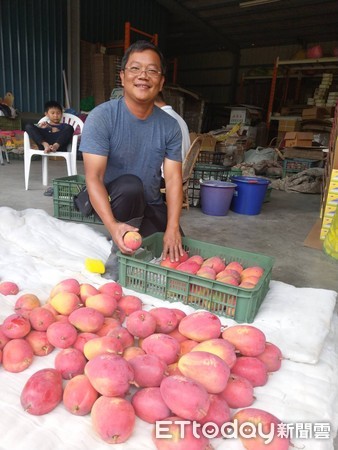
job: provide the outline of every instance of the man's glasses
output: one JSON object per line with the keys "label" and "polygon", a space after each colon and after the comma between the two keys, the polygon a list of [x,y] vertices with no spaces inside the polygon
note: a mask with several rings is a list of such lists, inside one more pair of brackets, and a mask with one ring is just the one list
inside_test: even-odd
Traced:
{"label": "man's glasses", "polygon": [[142,74],[143,72],[146,73],[147,76],[154,78],[158,77],[162,75],[162,72],[153,68],[143,69],[140,67],[134,66],[130,66],[132,67],[125,67],[124,71],[125,70],[129,71],[132,75],[138,76]]}

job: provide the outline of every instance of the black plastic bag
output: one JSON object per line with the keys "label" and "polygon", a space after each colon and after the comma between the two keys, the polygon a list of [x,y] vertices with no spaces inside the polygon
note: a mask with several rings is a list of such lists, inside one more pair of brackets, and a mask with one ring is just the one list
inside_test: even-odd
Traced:
{"label": "black plastic bag", "polygon": [[74,206],[77,211],[81,212],[82,215],[86,217],[87,217],[95,212],[91,204],[86,186],[84,186],[78,194],[74,196],[73,200],[74,202]]}

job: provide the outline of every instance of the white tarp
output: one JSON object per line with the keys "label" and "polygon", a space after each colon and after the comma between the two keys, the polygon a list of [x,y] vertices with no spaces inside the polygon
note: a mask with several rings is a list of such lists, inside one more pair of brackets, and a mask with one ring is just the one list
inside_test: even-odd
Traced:
{"label": "white tarp", "polygon": [[[252,407],[265,409],[287,423],[331,423],[331,435],[329,439],[292,439],[294,446],[306,450],[333,450],[333,439],[337,431],[338,419],[338,320],[334,310],[337,293],[329,290],[300,288],[272,280],[269,291],[253,324],[265,332],[267,340],[281,347],[285,358],[281,370],[270,375],[267,385],[255,389],[256,400]],[[15,296],[0,296],[0,323],[12,312],[16,298],[24,293],[35,293],[42,302],[46,301],[53,286],[63,279],[72,278],[98,286],[107,281],[85,270],[84,261],[86,257],[97,258],[105,261],[110,251],[110,246],[106,238],[86,225],[61,221],[40,210],[30,209],[19,212],[3,206],[0,210],[0,281],[13,281],[19,285],[20,293]],[[0,450],[25,450],[29,449],[58,450],[102,450],[108,447],[92,430],[90,416],[76,417],[67,412],[61,404],[49,414],[42,416],[33,416],[24,412],[20,404],[20,393],[27,379],[39,369],[54,366],[55,351],[46,357],[36,357],[31,366],[23,372],[16,374],[6,372],[0,365],[0,409],[2,413],[0,424]],[[114,448],[124,450],[138,450],[155,449],[150,437],[152,426],[138,419],[133,435],[126,443],[114,446]],[[175,303],[168,303],[143,294],[133,293],[142,299],[147,308],[158,305],[180,307],[187,313],[194,311],[191,307]],[[239,440],[212,439],[214,449],[227,450],[244,450]],[[230,325],[235,322],[222,318],[222,323]],[[125,289],[125,294],[134,292]]]}

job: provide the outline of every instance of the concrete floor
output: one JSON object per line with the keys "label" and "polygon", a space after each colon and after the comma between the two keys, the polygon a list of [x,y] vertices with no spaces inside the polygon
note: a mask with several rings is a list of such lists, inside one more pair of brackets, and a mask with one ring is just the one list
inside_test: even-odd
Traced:
{"label": "concrete floor", "polygon": [[[199,208],[192,208],[182,211],[181,224],[186,236],[224,246],[265,254],[275,259],[272,275],[272,279],[284,282],[299,287],[307,287],[329,289],[338,291],[338,262],[326,256],[322,250],[312,249],[302,244],[319,216],[320,206],[320,195],[289,193],[273,190],[270,202],[264,203],[261,214],[254,216],[239,215],[230,211],[226,217],[216,217],[204,215]],[[19,210],[30,208],[40,208],[53,215],[53,198],[44,196],[45,188],[42,184],[41,169],[41,161],[32,161],[30,184],[30,190],[24,191],[24,172],[22,160],[11,160],[11,163],[0,167],[0,206],[7,206]],[[49,179],[67,176],[65,161],[49,161]],[[106,235],[103,225],[90,225],[98,231]],[[83,163],[78,160],[78,173],[83,174]],[[334,450],[338,450],[338,438],[335,438]]]}
{"label": "concrete floor", "polygon": [[[319,216],[320,206],[320,195],[291,193],[273,190],[270,202],[264,203],[261,214],[254,216],[237,214],[231,211],[224,217],[209,216],[202,213],[200,208],[192,208],[182,211],[181,223],[186,236],[224,246],[265,254],[275,259],[272,278],[299,287],[306,287],[330,289],[338,291],[338,262],[326,256],[323,251],[303,246],[304,240]],[[42,186],[41,176],[41,161],[32,161],[29,190],[25,192],[24,185],[23,160],[12,159],[10,163],[0,167],[0,206],[8,206],[18,210],[29,208],[41,208],[53,216],[53,198],[42,195],[46,187]],[[67,176],[65,161],[49,161],[49,183],[54,178]],[[106,234],[103,225],[90,225],[102,233]],[[78,160],[78,173],[83,173],[83,163]]]}

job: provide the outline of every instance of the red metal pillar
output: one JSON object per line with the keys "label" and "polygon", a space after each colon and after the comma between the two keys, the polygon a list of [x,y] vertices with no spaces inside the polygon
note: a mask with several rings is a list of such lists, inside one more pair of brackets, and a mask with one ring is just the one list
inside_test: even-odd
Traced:
{"label": "red metal pillar", "polygon": [[276,87],[276,83],[278,68],[279,59],[277,56],[274,67],[271,84],[269,102],[268,107],[266,125],[267,123],[267,128],[269,131],[269,129],[273,107],[275,91]]}
{"label": "red metal pillar", "polygon": [[124,47],[124,52],[129,48],[130,44],[130,34],[131,26],[130,22],[125,22],[125,30]]}

